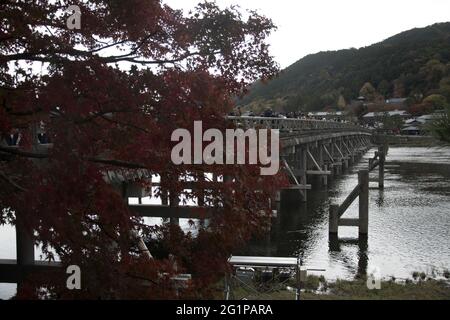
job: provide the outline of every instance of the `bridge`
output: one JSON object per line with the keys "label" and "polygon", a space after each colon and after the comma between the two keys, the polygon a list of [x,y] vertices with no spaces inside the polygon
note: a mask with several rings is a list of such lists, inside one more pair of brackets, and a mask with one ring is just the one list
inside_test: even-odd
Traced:
{"label": "bridge", "polygon": [[[312,184],[308,181],[320,177],[322,187],[327,186],[329,176],[337,176],[355,162],[370,148],[372,131],[350,123],[314,120],[255,117],[242,117],[228,116],[229,120],[234,122],[237,127],[241,128],[280,129],[280,153],[282,167],[290,177],[291,183],[289,190],[299,190],[295,193],[301,201],[307,201],[307,190],[312,190]],[[139,216],[168,218],[176,224],[180,218],[191,219],[203,219],[211,217],[216,210],[212,207],[203,207],[204,199],[198,199],[198,206],[179,206],[177,199],[172,199],[168,196],[162,196],[161,205],[143,205],[141,199],[149,195],[147,191],[142,188],[140,184],[133,182],[123,176],[110,173],[107,178],[119,188],[122,188],[124,198],[139,198],[139,204],[129,204],[130,209]],[[186,189],[196,188],[196,181],[186,182]],[[155,187],[159,186],[161,181],[150,183]],[[212,184],[219,183],[218,177],[214,177]],[[275,200],[280,201],[280,195]],[[145,178],[152,180],[151,176]],[[145,175],[145,172],[139,173]]]}
{"label": "bridge", "polygon": [[[338,176],[347,168],[359,159],[370,147],[372,134],[370,130],[350,123],[314,120],[253,117],[228,117],[237,127],[246,128],[280,129],[280,146],[282,167],[290,178],[290,185],[286,192],[302,201],[307,201],[307,192],[313,189],[313,182],[319,180],[314,186],[326,188],[329,177]],[[128,176],[114,172],[106,172],[104,178],[119,189],[125,202],[129,203],[129,198],[139,198],[138,204],[129,204],[129,208],[136,216],[169,218],[172,223],[178,223],[180,218],[195,219],[205,219],[215,214],[215,207],[206,207],[204,199],[199,198],[196,206],[179,206],[179,198],[165,194],[161,195],[161,205],[150,205],[142,204],[142,198],[148,196],[148,191],[134,181],[138,178],[148,179],[152,182],[152,186],[157,187],[162,183],[151,181],[152,176],[144,170],[135,170]],[[20,223],[20,217],[17,217],[16,234],[17,260],[0,260],[0,282],[19,283],[29,272],[51,272],[60,265],[56,262],[51,263],[35,261],[34,256],[34,245],[33,238]],[[45,154],[52,145],[47,144],[34,145],[34,150]],[[273,204],[276,210],[276,203],[283,202],[281,189]],[[186,189],[196,188],[196,181],[186,182]],[[6,147],[0,145],[0,155],[5,153],[5,148],[20,149],[16,146]],[[212,183],[217,184],[230,178],[225,177],[220,181],[216,175]]]}
{"label": "bridge", "polygon": [[289,189],[299,189],[302,201],[307,201],[307,190],[311,190],[312,186],[309,181],[319,177],[321,186],[326,187],[328,183],[328,177],[340,175],[346,169],[358,160],[370,147],[371,143],[372,131],[352,123],[304,119],[251,117],[229,117],[238,127],[280,129],[281,158],[284,168],[290,176],[292,185]]}

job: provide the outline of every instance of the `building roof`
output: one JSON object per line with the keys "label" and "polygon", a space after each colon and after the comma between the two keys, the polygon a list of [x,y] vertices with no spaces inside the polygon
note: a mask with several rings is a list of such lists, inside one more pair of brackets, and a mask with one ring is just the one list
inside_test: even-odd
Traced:
{"label": "building roof", "polygon": [[311,112],[307,114],[310,116],[342,116],[343,114],[343,112],[342,111],[339,111],[335,112]]}
{"label": "building roof", "polygon": [[440,117],[440,114],[426,114],[428,115],[423,115],[417,118],[417,120],[423,122],[436,119]]}
{"label": "building roof", "polygon": [[393,116],[397,115],[404,116],[409,116],[410,114],[404,110],[393,110],[395,111],[390,111],[388,112],[389,116]]}
{"label": "building roof", "polygon": [[400,130],[403,131],[420,131],[421,129],[419,127],[415,126],[409,126]]}
{"label": "building roof", "polygon": [[363,116],[363,118],[381,117],[385,115],[392,116],[409,116],[410,114],[404,110],[393,110],[395,111],[381,112],[370,112]]}
{"label": "building roof", "polygon": [[406,98],[390,98],[392,99],[387,99],[386,102],[388,104],[398,104],[403,103],[408,99]]}

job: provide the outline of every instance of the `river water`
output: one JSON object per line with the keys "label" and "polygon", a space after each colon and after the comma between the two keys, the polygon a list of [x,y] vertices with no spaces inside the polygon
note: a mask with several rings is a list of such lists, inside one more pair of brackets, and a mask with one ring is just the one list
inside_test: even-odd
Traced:
{"label": "river water", "polygon": [[[440,274],[444,270],[450,270],[450,148],[435,148],[391,147],[387,156],[384,190],[379,190],[377,182],[369,182],[369,233],[366,241],[358,241],[358,227],[339,227],[339,242],[328,237],[329,202],[340,205],[357,184],[357,170],[368,168],[368,159],[373,156],[375,149],[371,150],[356,164],[343,175],[331,182],[327,190],[308,192],[308,203],[294,202],[282,206],[279,215],[274,224],[271,236],[263,240],[256,241],[238,254],[274,256],[300,256],[304,265],[312,268],[327,269],[321,274],[330,279],[350,279],[367,272],[378,272],[381,277],[411,278],[412,272],[417,271]],[[342,217],[358,218],[358,200],[356,200]],[[377,168],[369,175],[373,178],[377,177]]]}
{"label": "river water", "polygon": [[[429,273],[450,269],[450,148],[401,148],[391,147],[387,158],[384,190],[379,190],[375,182],[370,182],[369,217],[369,233],[366,241],[358,241],[358,231],[356,227],[339,227],[339,241],[330,241],[328,234],[328,212],[330,203],[341,204],[357,183],[357,170],[368,168],[368,158],[372,156],[375,150],[371,150],[356,164],[343,175],[329,182],[328,190],[321,188],[308,192],[308,199],[307,203],[293,202],[282,206],[277,218],[274,223],[270,237],[252,242],[248,247],[235,252],[239,254],[265,256],[301,256],[303,265],[327,270],[322,273],[328,279],[349,279],[372,270],[378,270],[383,277],[409,278],[414,270]],[[15,259],[15,238],[14,229],[9,226],[0,226],[0,259]],[[0,284],[0,299],[8,298],[15,293],[16,285]],[[356,200],[342,217],[358,217],[358,201]],[[180,225],[189,228],[187,221],[180,221]],[[161,219],[151,219],[151,222],[158,223]],[[370,176],[375,177],[377,172],[372,172]],[[40,258],[38,249],[35,258]]]}

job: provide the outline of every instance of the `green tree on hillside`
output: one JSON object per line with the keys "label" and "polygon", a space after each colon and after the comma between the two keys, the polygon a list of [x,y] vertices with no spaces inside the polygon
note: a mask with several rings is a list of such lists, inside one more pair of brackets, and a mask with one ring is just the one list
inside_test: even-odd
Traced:
{"label": "green tree on hillside", "polygon": [[450,101],[450,76],[448,76],[443,78],[442,78],[440,82],[439,83],[439,90],[440,94],[441,94],[447,98],[447,101]]}
{"label": "green tree on hillside", "polygon": [[360,90],[359,94],[364,97],[369,101],[374,101],[377,93],[376,90],[370,82],[366,82],[362,87]]}
{"label": "green tree on hillside", "polygon": [[394,80],[393,85],[394,83],[393,96],[397,98],[401,98],[405,96],[406,92],[405,83],[406,82],[403,76],[398,79]]}
{"label": "green tree on hillside", "polygon": [[442,141],[445,145],[450,145],[450,106],[446,106],[446,112],[441,115],[443,116],[440,117],[432,123],[431,128],[430,128],[432,133],[438,140]]}
{"label": "green tree on hillside", "polygon": [[345,108],[347,104],[345,99],[341,94],[338,99],[337,105],[339,109],[343,109]]}
{"label": "green tree on hillside", "polygon": [[[337,107],[340,94],[349,102],[357,97],[364,86],[363,94],[372,102],[382,102],[383,98],[414,98],[409,105],[420,104],[424,97],[434,94],[444,95],[450,103],[450,40],[450,22],[438,24],[401,33],[382,42],[364,48],[322,52],[306,56],[287,68],[276,77],[265,85],[259,82],[252,86],[248,95],[238,102],[241,105],[246,105],[258,99],[269,100],[282,96],[292,96],[301,95],[303,100],[302,107],[312,111],[322,110],[326,107]],[[334,101],[330,102],[330,93],[338,91]]]}
{"label": "green tree on hillside", "polygon": [[433,109],[438,110],[440,110],[446,108],[449,104],[445,96],[438,94],[434,94],[430,95],[423,100],[423,103],[430,105]]}
{"label": "green tree on hillside", "polygon": [[382,95],[385,97],[387,97],[388,96],[390,92],[391,86],[389,82],[383,79],[378,85],[377,87],[377,91]]}
{"label": "green tree on hillside", "polygon": [[420,69],[420,73],[422,73],[429,82],[434,82],[432,83],[438,82],[443,76],[446,72],[446,65],[444,64],[440,61],[436,59],[431,59]]}
{"label": "green tree on hillside", "polygon": [[403,119],[399,116],[389,116],[387,113],[383,115],[382,120],[383,125],[383,129],[390,130],[396,130],[401,128],[403,124]]}

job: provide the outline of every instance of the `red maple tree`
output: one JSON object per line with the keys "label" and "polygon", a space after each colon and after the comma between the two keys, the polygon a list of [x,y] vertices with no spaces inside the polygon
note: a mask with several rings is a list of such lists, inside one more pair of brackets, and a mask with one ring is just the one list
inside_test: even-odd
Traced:
{"label": "red maple tree", "polygon": [[[214,3],[204,2],[187,14],[164,5],[158,0],[107,1],[103,0],[80,1],[6,0],[0,6],[0,132],[3,137],[18,129],[22,137],[19,149],[0,145],[0,224],[15,224],[17,214],[21,217],[49,260],[55,251],[63,265],[79,264],[82,271],[82,290],[68,291],[64,282],[41,279],[37,282],[31,281],[18,292],[19,297],[40,297],[42,281],[48,281],[46,295],[59,298],[211,298],[211,284],[219,280],[227,266],[226,261],[232,250],[263,229],[271,212],[268,200],[283,181],[280,177],[261,177],[257,166],[174,166],[170,160],[172,131],[178,128],[191,128],[195,120],[202,120],[204,128],[225,128],[231,125],[223,117],[233,106],[233,97],[243,93],[249,82],[271,76],[278,71],[265,42],[274,25],[270,20],[252,11],[244,12],[235,7],[221,9]],[[211,188],[206,195],[210,205],[215,204],[216,212],[207,226],[199,227],[198,235],[182,232],[178,226],[168,223],[152,228],[131,213],[120,190],[104,177],[107,172],[130,174],[139,170],[164,177],[159,192],[194,199],[199,193],[184,191],[180,176],[203,177],[205,172],[234,177],[221,188]],[[146,239],[155,258],[149,260],[136,252],[132,231],[136,231]],[[178,294],[171,284],[170,276],[178,273],[191,273],[193,277],[187,288]],[[66,24],[69,5],[78,5],[81,10],[81,29],[69,29]],[[46,151],[36,145],[36,131],[40,124],[53,146]],[[145,179],[134,178],[137,182],[146,183]]]}

